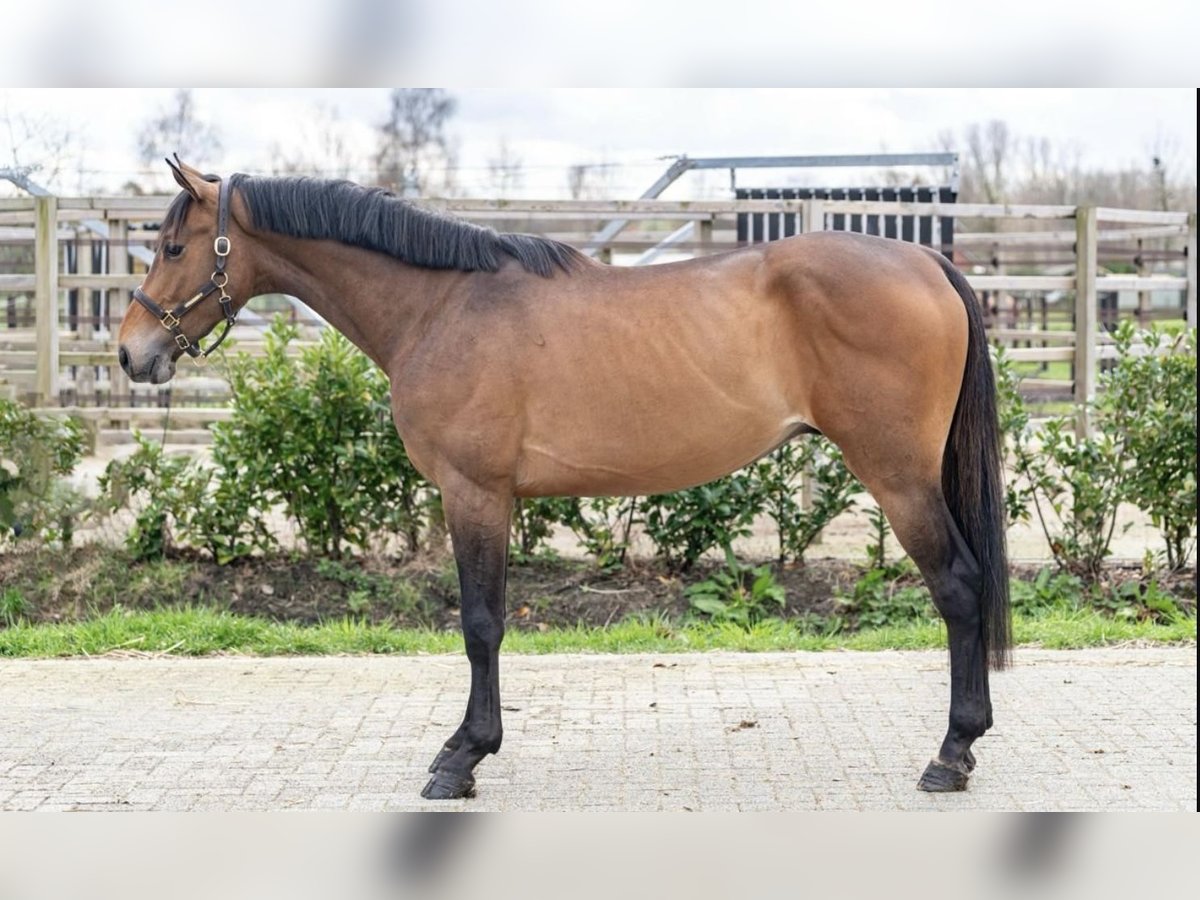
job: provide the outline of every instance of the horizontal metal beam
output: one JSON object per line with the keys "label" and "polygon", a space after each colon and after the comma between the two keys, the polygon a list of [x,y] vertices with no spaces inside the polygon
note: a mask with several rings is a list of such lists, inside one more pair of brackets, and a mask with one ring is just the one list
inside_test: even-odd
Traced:
{"label": "horizontal metal beam", "polygon": [[732,168],[870,167],[880,166],[957,165],[958,155],[952,152],[930,152],[926,153],[893,153],[799,156],[684,158],[691,169]]}

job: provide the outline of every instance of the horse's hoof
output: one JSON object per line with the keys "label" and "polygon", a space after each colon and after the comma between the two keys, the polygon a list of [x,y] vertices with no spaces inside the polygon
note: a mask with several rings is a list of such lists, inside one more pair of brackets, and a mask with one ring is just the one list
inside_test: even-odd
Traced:
{"label": "horse's hoof", "polygon": [[927,792],[953,792],[966,790],[969,770],[965,771],[957,766],[949,766],[934,760],[929,763],[918,784],[918,789]]}
{"label": "horse's hoof", "polygon": [[421,796],[426,799],[435,800],[461,799],[475,796],[475,780],[472,774],[461,774],[446,770],[438,770],[421,791]]}
{"label": "horse's hoof", "polygon": [[428,773],[435,773],[441,766],[453,753],[455,749],[443,747],[437,754],[428,769]]}

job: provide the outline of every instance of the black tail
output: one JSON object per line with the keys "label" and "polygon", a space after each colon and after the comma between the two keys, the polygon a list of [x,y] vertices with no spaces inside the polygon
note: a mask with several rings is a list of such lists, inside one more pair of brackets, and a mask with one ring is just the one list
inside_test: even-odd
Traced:
{"label": "black tail", "polygon": [[1003,478],[1003,453],[996,408],[996,389],[979,301],[969,283],[954,265],[938,253],[943,270],[965,305],[969,323],[968,349],[963,379],[943,461],[943,492],[952,515],[982,571],[981,612],[984,648],[994,670],[1008,666],[1011,646],[1011,620],[1006,542],[1006,519]]}

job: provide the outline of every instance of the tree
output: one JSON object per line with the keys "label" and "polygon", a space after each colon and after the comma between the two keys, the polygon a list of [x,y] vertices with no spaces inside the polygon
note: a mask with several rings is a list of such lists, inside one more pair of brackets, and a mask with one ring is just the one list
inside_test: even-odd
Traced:
{"label": "tree", "polygon": [[489,186],[499,198],[508,197],[510,192],[522,186],[524,182],[524,171],[523,160],[512,148],[507,139],[502,137],[499,142],[494,156],[488,159]]}
{"label": "tree", "polygon": [[454,149],[446,133],[446,125],[456,110],[457,101],[443,89],[412,89],[396,88],[390,93],[388,118],[379,126],[379,139],[375,162],[377,184],[399,192],[426,195],[435,189],[447,194],[453,190],[456,161]]}
{"label": "tree", "polygon": [[191,89],[180,89],[175,92],[170,102],[160,107],[157,113],[145,122],[137,138],[137,149],[140,160],[144,166],[156,165],[161,159],[175,153],[188,160],[200,164],[215,157],[221,150],[221,142],[216,128],[204,122],[198,117]]}
{"label": "tree", "polygon": [[72,159],[79,160],[81,156],[79,136],[69,126],[46,114],[11,110],[6,97],[0,111],[0,145],[7,148],[0,158],[0,168],[19,178],[26,178],[49,191],[62,189],[61,179],[66,178],[69,163]]}
{"label": "tree", "polygon": [[570,198],[575,200],[604,199],[612,195],[613,166],[603,158],[600,162],[569,165],[567,172],[567,187]]}
{"label": "tree", "polygon": [[286,152],[278,141],[271,144],[271,173],[278,175],[309,175],[342,179],[351,178],[360,168],[360,159],[352,150],[353,142],[348,133],[346,124],[336,106],[318,102],[312,105],[311,113],[299,123],[297,136],[288,143],[295,148]]}

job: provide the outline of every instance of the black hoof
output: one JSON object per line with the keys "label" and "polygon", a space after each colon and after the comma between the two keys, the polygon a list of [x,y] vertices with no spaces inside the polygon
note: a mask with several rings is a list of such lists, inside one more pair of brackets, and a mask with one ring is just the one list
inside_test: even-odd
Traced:
{"label": "black hoof", "polygon": [[969,769],[963,763],[953,767],[934,760],[929,763],[918,784],[918,789],[927,792],[953,792],[965,790],[967,785]]}
{"label": "black hoof", "polygon": [[443,762],[453,754],[454,748],[443,747],[438,753],[428,768],[428,772],[435,773],[441,766]]}
{"label": "black hoof", "polygon": [[475,778],[470,774],[462,774],[444,770],[438,770],[421,791],[421,796],[426,799],[435,800],[442,800],[468,798],[475,796]]}

